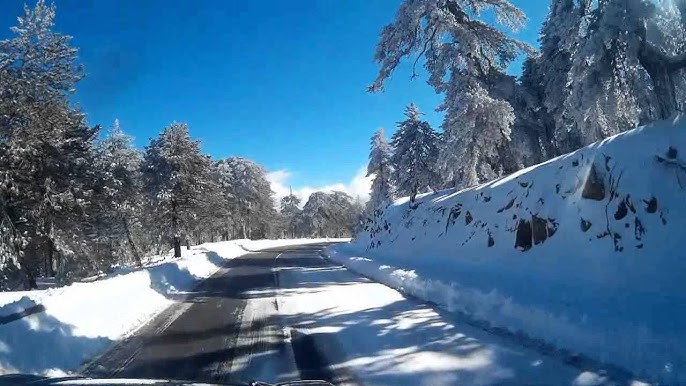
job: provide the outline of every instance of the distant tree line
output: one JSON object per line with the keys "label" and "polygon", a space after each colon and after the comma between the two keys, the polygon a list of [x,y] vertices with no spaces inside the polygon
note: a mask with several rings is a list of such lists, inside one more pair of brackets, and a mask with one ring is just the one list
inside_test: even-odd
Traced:
{"label": "distant tree line", "polygon": [[172,248],[179,257],[182,245],[239,238],[255,238],[297,236],[350,236],[360,220],[361,205],[343,193],[314,193],[301,210],[294,195],[284,199],[279,212],[263,167],[245,158],[236,157],[214,160],[201,152],[200,142],[191,138],[187,124],[171,123],[141,151],[115,121],[108,133],[101,139],[101,126],[88,126],[83,112],[70,104],[69,97],[84,74],[83,68],[76,63],[77,51],[70,43],[71,37],[54,32],[55,7],[39,0],[34,8],[27,7],[17,26],[12,28],[13,37],[0,42],[0,265],[0,285],[3,289],[34,288],[38,276],[54,276],[64,283],[122,265],[140,265],[144,255],[162,253]]}
{"label": "distant tree line", "polygon": [[[445,113],[439,134],[420,119],[417,107],[410,105],[389,145],[381,132],[374,134],[368,172],[375,175],[368,211],[374,211],[398,196],[411,196],[410,205],[416,194],[442,188],[464,188],[488,181],[652,121],[670,118],[683,111],[686,104],[686,1],[612,0],[552,0],[540,33],[540,51],[502,31],[500,25],[515,31],[524,25],[527,15],[507,0],[404,0],[398,9],[395,20],[382,29],[374,57],[381,67],[377,77],[368,90],[372,92],[383,91],[386,81],[403,60],[409,60],[417,77],[416,66],[423,60],[429,85],[444,96],[443,103],[436,109]],[[507,69],[521,54],[526,56],[521,77],[507,75]],[[494,15],[499,27],[483,20],[484,14]]]}

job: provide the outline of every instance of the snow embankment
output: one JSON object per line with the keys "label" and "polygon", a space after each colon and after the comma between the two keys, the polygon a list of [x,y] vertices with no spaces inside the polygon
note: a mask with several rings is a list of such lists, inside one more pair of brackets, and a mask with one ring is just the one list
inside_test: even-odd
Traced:
{"label": "snow embankment", "polygon": [[519,332],[600,361],[622,366],[642,377],[667,383],[686,382],[686,275],[684,247],[686,236],[686,120],[676,120],[629,131],[501,179],[462,191],[448,190],[420,196],[414,209],[403,198],[376,215],[351,243],[334,246],[329,250],[334,259],[369,276],[414,295],[514,332]]}
{"label": "snow embankment", "polygon": [[[268,240],[260,241],[240,240],[200,245],[184,253],[183,257],[150,264],[140,269],[122,271],[96,281],[37,291],[0,292],[0,374],[17,372],[21,373],[48,374],[65,373],[76,369],[86,360],[100,353],[114,342],[121,339],[196,287],[199,281],[210,276],[220,268],[224,260],[234,258],[253,250],[324,241],[325,240]],[[33,308],[38,308],[37,312],[16,320],[11,316]],[[44,305],[45,311],[41,312],[37,306]],[[1,321],[5,318],[11,320],[4,325]]]}

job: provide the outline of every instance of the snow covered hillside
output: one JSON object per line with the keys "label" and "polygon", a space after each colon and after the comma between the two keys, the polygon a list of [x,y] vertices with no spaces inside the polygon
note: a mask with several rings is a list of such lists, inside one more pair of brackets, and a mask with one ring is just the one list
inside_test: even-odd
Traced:
{"label": "snow covered hillside", "polygon": [[637,375],[664,382],[686,382],[686,268],[683,242],[686,237],[686,121],[677,119],[623,133],[576,151],[495,181],[457,192],[449,190],[419,196],[415,207],[410,206],[407,198],[399,200],[383,211],[379,211],[351,243],[332,246],[330,252],[333,258],[355,269],[410,293],[515,332],[520,332],[601,361],[623,366]]}
{"label": "snow covered hillside", "polygon": [[[199,245],[188,251],[184,251],[184,257],[150,264],[144,268],[116,273],[104,279],[87,283],[76,283],[69,286],[37,291],[0,292],[0,374],[17,372],[39,374],[60,374],[77,369],[83,362],[100,353],[110,345],[126,336],[161,311],[183,297],[184,293],[192,291],[201,279],[207,278],[217,271],[225,259],[235,258],[252,250],[325,241],[313,239],[302,240],[239,240]],[[43,305],[46,310],[14,321],[11,315]]]}

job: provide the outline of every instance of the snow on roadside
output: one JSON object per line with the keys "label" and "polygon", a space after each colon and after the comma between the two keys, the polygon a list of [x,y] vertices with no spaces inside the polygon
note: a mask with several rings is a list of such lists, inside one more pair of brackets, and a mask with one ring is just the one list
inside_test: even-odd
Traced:
{"label": "snow on roadside", "polygon": [[[353,378],[365,385],[505,385],[537,384],[556,385],[613,385],[607,377],[591,372],[585,372],[559,361],[467,325],[457,324],[425,304],[406,299],[400,292],[352,273],[344,268],[327,264],[309,264],[305,267],[288,267],[289,257],[302,258],[296,254],[282,256],[281,263],[283,267],[279,272],[280,288],[277,298],[280,313],[294,340],[309,337],[342,379]],[[594,382],[586,382],[591,377]]]}
{"label": "snow on roadside", "polygon": [[123,271],[101,280],[36,291],[25,291],[0,293],[0,316],[6,316],[39,304],[45,306],[46,310],[0,326],[0,374],[8,373],[59,374],[76,369],[86,360],[101,352],[114,342],[121,339],[173,303],[184,293],[192,290],[200,280],[209,277],[218,270],[223,260],[237,257],[253,250],[289,245],[327,241],[314,239],[310,240],[268,240],[260,241],[240,240],[200,245],[185,253],[184,257],[150,264],[141,269]]}
{"label": "snow on roadside", "polygon": [[686,312],[682,311],[686,298],[684,283],[683,244],[686,233],[686,119],[675,119],[626,132],[498,180],[460,191],[448,190],[418,196],[416,207],[410,208],[406,199],[399,200],[379,214],[351,243],[333,247],[341,262],[369,276],[419,297],[441,304],[450,310],[463,312],[492,325],[528,335],[597,360],[621,366],[644,378],[668,384],[686,382]]}

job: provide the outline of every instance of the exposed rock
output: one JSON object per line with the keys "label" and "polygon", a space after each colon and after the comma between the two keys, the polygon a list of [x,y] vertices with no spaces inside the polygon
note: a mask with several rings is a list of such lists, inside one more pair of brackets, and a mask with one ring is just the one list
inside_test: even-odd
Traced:
{"label": "exposed rock", "polygon": [[635,230],[635,239],[640,241],[645,233],[645,229],[642,224],[642,223],[638,217],[636,217],[634,226]]}
{"label": "exposed rock", "polygon": [[517,227],[515,248],[520,250],[525,251],[529,250],[532,246],[532,233],[531,222],[523,219],[520,219]]}
{"label": "exposed rock", "polygon": [[497,213],[500,213],[506,210],[509,210],[514,205],[515,199],[516,198],[512,198],[508,203],[507,205],[497,211]]}
{"label": "exposed rock", "polygon": [[658,205],[657,199],[655,197],[651,197],[651,199],[649,200],[643,200],[646,205],[646,209],[645,207],[646,212],[650,213],[654,213],[657,211]]}
{"label": "exposed rock", "polygon": [[534,246],[542,243],[548,238],[547,221],[534,215],[532,218],[532,232]]}
{"label": "exposed rock", "polygon": [[605,187],[603,179],[599,175],[596,170],[595,165],[591,165],[591,170],[590,168],[589,174],[585,182],[582,193],[583,198],[601,201],[605,198]]}
{"label": "exposed rock", "polygon": [[676,148],[670,147],[669,148],[666,154],[666,158],[669,159],[676,159],[678,153]]}
{"label": "exposed rock", "polygon": [[582,218],[581,219],[581,224],[580,222],[581,230],[584,232],[586,232],[591,228],[592,224],[592,223]]}
{"label": "exposed rock", "polygon": [[548,238],[552,237],[556,232],[559,225],[555,220],[556,219],[548,218],[547,221],[547,228]]}
{"label": "exposed rock", "polygon": [[467,211],[465,215],[465,225],[469,225],[473,220],[473,217],[469,211]]}
{"label": "exposed rock", "polygon": [[614,215],[615,220],[620,220],[624,218],[628,213],[628,208],[625,202],[623,200],[618,206],[618,207]]}

